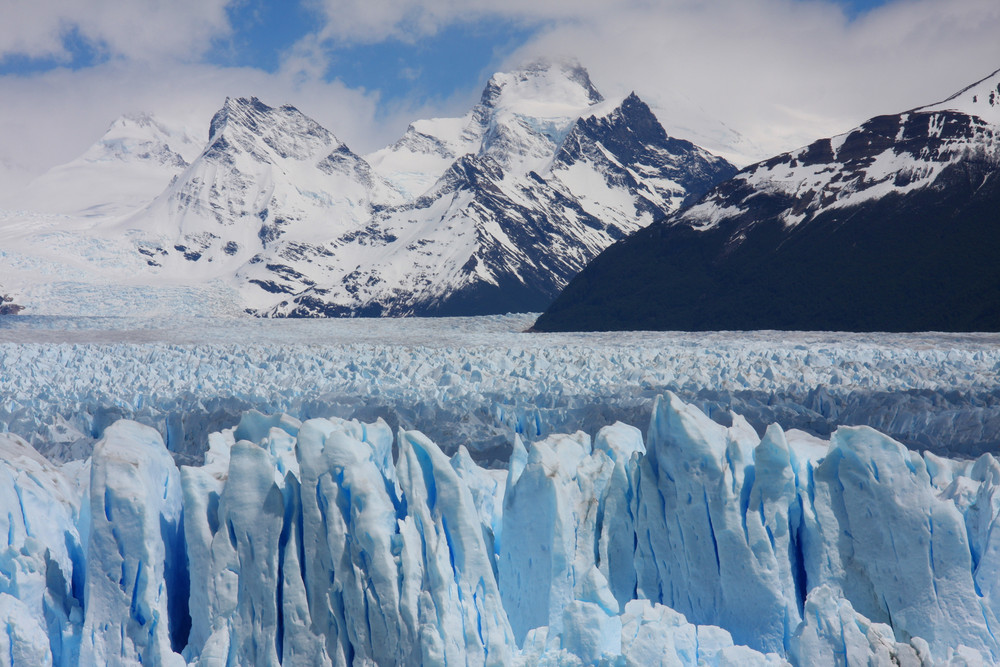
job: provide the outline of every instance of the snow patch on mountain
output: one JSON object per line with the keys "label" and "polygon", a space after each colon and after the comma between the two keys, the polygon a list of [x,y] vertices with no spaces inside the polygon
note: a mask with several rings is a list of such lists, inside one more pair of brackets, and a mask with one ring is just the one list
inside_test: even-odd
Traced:
{"label": "snow patch on mountain", "polygon": [[990,75],[950,97],[942,102],[914,110],[917,111],[930,112],[937,111],[956,111],[978,117],[992,125],[1000,125],[1000,69]]}
{"label": "snow patch on mountain", "polygon": [[779,218],[790,228],[809,221],[824,211],[850,208],[891,196],[904,196],[934,186],[949,169],[969,159],[982,160],[989,165],[1000,165],[1000,75],[999,71],[938,104],[918,108],[902,114],[874,118],[851,131],[747,167],[722,188],[716,190],[675,220],[701,230],[713,228],[724,220],[742,215],[750,206],[748,199],[760,194],[777,197],[785,203]]}
{"label": "snow patch on mountain", "polygon": [[391,145],[364,156],[374,170],[410,199],[415,198],[426,192],[459,156],[478,151],[484,129],[483,116],[485,108],[477,107],[464,118],[441,118],[416,121],[409,126],[402,138]]}

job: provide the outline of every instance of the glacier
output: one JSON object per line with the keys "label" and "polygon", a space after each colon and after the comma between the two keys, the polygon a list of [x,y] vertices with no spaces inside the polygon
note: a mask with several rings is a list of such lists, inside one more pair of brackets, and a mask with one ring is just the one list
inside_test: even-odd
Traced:
{"label": "glacier", "polygon": [[1000,551],[993,529],[1000,513],[1000,465],[997,461],[999,340],[997,334],[868,334],[781,332],[527,334],[533,316],[331,321],[20,317],[0,319],[0,536],[0,665],[162,664],[815,665],[986,665],[999,663]]}
{"label": "glacier", "polygon": [[159,665],[300,664],[638,665],[995,664],[1000,657],[995,632],[1000,596],[995,592],[1000,555],[994,533],[1000,510],[1000,463],[989,453],[972,462],[918,454],[869,427],[841,427],[827,440],[771,424],[762,438],[738,415],[725,427],[671,393],[656,397],[646,434],[619,422],[595,433],[556,434],[528,443],[517,437],[507,471],[483,469],[462,448],[450,458],[421,432],[333,417],[305,420],[247,411],[237,425],[211,434],[202,466],[176,466],[156,429],[124,419],[111,425],[86,460],[51,463],[17,435],[0,434],[0,528],[8,537],[0,558],[0,653],[10,665],[145,664]]}
{"label": "glacier", "polygon": [[450,456],[464,443],[477,463],[505,467],[515,433],[533,439],[580,429],[592,434],[614,421],[644,425],[656,395],[670,390],[722,423],[733,410],[745,416],[760,435],[773,422],[826,438],[840,425],[869,425],[915,449],[971,459],[1000,446],[1000,337],[994,334],[868,334],[771,332],[563,334],[524,334],[532,314],[477,318],[285,320],[191,318],[50,318],[24,315],[0,319],[0,429],[18,433],[51,460],[85,459],[107,426],[122,417],[156,427],[179,463],[201,463],[208,433],[236,424],[243,412],[286,413],[299,419],[334,416],[372,421],[381,416],[392,428],[421,429]]}

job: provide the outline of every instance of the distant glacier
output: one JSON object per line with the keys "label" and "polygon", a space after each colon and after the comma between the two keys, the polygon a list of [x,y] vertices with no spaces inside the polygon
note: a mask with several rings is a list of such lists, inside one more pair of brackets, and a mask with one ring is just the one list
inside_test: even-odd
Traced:
{"label": "distant glacier", "polygon": [[207,433],[232,426],[246,410],[289,414],[300,419],[335,416],[370,421],[382,416],[392,428],[421,429],[450,455],[463,443],[478,462],[505,467],[515,433],[529,439],[581,429],[591,434],[615,420],[644,425],[656,395],[671,390],[725,424],[730,410],[745,416],[760,435],[771,422],[827,438],[838,425],[869,425],[916,449],[971,458],[1000,447],[1000,336],[993,334],[865,334],[784,332],[521,334],[533,322],[531,314],[473,318],[352,319],[268,321],[259,320],[16,317],[0,320],[0,429],[16,432],[53,459],[85,458],[107,425],[126,417],[157,428],[178,463],[200,463]]}

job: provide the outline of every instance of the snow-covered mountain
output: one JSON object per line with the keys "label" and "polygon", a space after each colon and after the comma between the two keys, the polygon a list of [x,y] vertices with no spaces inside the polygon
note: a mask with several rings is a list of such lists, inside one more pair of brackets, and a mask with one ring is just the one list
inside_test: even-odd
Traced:
{"label": "snow-covered mountain", "polygon": [[1000,206],[1000,70],[945,101],[899,114],[873,118],[854,130],[745,168],[733,179],[714,188],[696,204],[615,247],[593,263],[538,322],[538,328],[799,329],[898,330],[1000,330],[1000,229],[996,212]]}
{"label": "snow-covered mountain", "polygon": [[487,84],[480,102],[462,119],[440,119],[414,123],[399,142],[370,156],[374,170],[410,199],[405,203],[375,211],[367,228],[342,235],[328,244],[329,258],[316,268],[292,265],[284,276],[300,273],[316,284],[287,280],[281,288],[288,295],[267,313],[274,315],[359,315],[466,314],[532,310],[544,307],[575,273],[604,248],[670,212],[736,171],[726,162],[685,141],[669,138],[646,105],[634,95],[617,102],[604,102],[581,66],[546,62],[515,73],[495,75]]}
{"label": "snow-covered mountain", "polygon": [[[5,214],[20,240],[9,247],[15,283],[23,266],[28,284],[43,274],[60,274],[52,247],[100,248],[86,269],[104,284],[148,290],[210,287],[239,309],[269,316],[464,314],[541,310],[587,262],[607,246],[673,211],[736,171],[731,165],[684,140],[669,137],[650,110],[637,96],[605,102],[579,64],[541,61],[522,70],[493,75],[478,102],[464,117],[415,121],[396,143],[364,157],[355,153],[329,131],[291,106],[271,107],[255,98],[228,99],[211,121],[208,144],[192,152],[190,134],[178,134],[150,117],[125,118],[82,158],[42,177],[34,189],[74,218],[29,219],[17,212]],[[116,199],[114,188],[92,186],[98,178],[126,193]],[[46,299],[36,288],[30,296]]]}
{"label": "snow-covered mountain", "polygon": [[102,138],[77,159],[49,170],[28,184],[13,202],[19,207],[49,213],[73,214],[90,217],[123,215],[147,203],[164,189],[174,176],[180,173],[204,146],[204,138],[187,128],[173,126],[151,114],[127,114],[116,120]]}
{"label": "snow-covered mountain", "polygon": [[[366,156],[374,168],[407,192],[412,199],[426,192],[459,157],[489,149],[497,154],[508,153],[503,160],[509,166],[519,161],[526,167],[532,157],[543,160],[552,154],[545,142],[518,130],[519,125],[527,124],[553,142],[566,133],[576,118],[603,99],[592,83],[585,69],[570,63],[555,64],[538,62],[519,72],[495,74],[486,85],[479,102],[462,118],[440,118],[417,121],[411,124],[402,138],[393,144]],[[510,150],[518,142],[521,147]]]}
{"label": "snow-covered mountain", "polygon": [[273,109],[255,98],[228,99],[222,109],[212,118],[208,146],[152,203],[115,225],[133,237],[153,272],[214,278],[231,273],[246,282],[268,288],[281,270],[271,269],[273,258],[292,253],[308,262],[324,250],[315,246],[366,223],[375,204],[399,199],[397,194],[371,171],[368,165],[330,132],[289,105]]}

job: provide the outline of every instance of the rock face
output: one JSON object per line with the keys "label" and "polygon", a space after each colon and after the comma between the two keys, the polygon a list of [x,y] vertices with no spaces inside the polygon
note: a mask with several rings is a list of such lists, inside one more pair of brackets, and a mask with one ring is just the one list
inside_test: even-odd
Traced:
{"label": "rock face", "polygon": [[2,292],[2,287],[0,287],[0,315],[15,315],[24,310],[23,306],[14,303],[14,297]]}
{"label": "rock face", "polygon": [[147,273],[167,280],[223,281],[238,289],[247,311],[268,316],[471,315],[543,309],[578,271],[607,246],[677,209],[735,172],[733,166],[686,141],[668,137],[648,106],[633,94],[619,101],[604,101],[581,66],[564,63],[539,63],[521,71],[497,74],[488,82],[480,102],[465,117],[416,121],[397,143],[363,158],[293,107],[272,108],[256,99],[229,99],[212,121],[209,144],[153,202],[114,227],[132,240],[145,259]]}
{"label": "rock face", "polygon": [[999,552],[995,539],[1000,501],[1000,466],[990,453],[971,463],[918,454],[868,427],[842,427],[827,442],[773,425],[760,438],[741,416],[726,427],[670,394],[657,398],[645,440],[639,430],[617,422],[595,434],[551,435],[526,447],[517,439],[507,472],[483,470],[462,449],[450,459],[420,432],[354,421],[245,414],[237,427],[211,434],[204,466],[176,468],[156,431],[126,420],[110,427],[88,461],[55,466],[11,433],[0,435],[0,529],[9,542],[0,555],[0,646],[11,665],[138,664],[166,665],[541,664],[815,665],[833,663],[880,665],[996,664]]}
{"label": "rock face", "polygon": [[692,206],[609,249],[582,272],[535,325],[538,330],[637,329],[728,330],[773,329],[887,331],[1000,331],[1000,229],[996,214],[1000,201],[1000,78],[998,72],[941,103],[894,115],[874,118],[850,132],[751,166],[713,189]]}
{"label": "rock face", "polygon": [[24,308],[24,307],[8,301],[9,297],[5,296],[0,304],[0,315],[15,315],[21,312]]}

